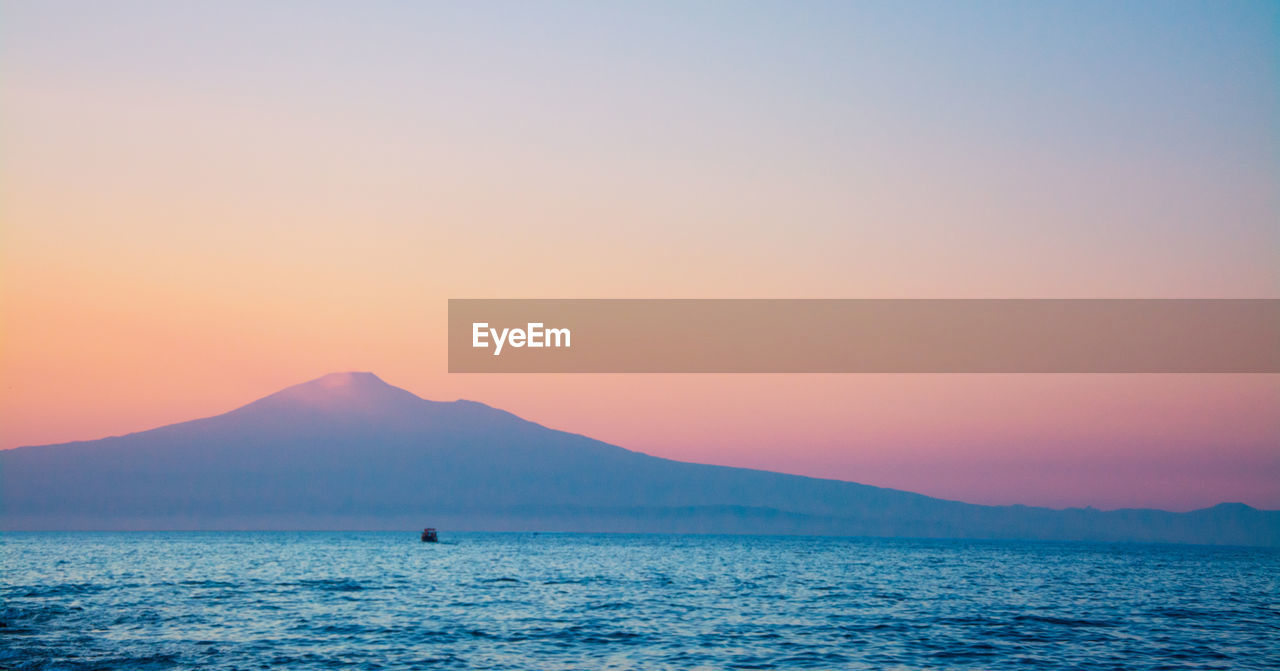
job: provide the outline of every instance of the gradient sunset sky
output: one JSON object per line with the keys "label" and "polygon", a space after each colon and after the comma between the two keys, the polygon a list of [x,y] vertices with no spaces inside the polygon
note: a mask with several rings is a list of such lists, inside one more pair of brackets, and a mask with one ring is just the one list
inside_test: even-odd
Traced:
{"label": "gradient sunset sky", "polygon": [[1280,297],[1280,2],[904,2],[695,3],[3,2],[0,8],[0,447],[92,439],[223,412],[289,385],[338,370],[366,370],[431,400],[476,399],[542,423],[664,457],[838,478],[980,503],[1191,509],[1229,500],[1280,509],[1280,382],[1275,375],[447,375],[444,325],[448,298],[939,298]]}

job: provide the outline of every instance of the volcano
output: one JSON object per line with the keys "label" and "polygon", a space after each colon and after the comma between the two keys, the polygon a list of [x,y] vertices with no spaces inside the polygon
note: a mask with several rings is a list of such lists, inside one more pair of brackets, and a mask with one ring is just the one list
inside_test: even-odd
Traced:
{"label": "volcano", "polygon": [[420,529],[427,525],[450,529],[619,532],[780,534],[1202,543],[1280,546],[1280,513],[1232,503],[1185,513],[1140,509],[1110,511],[975,505],[857,483],[663,459],[540,425],[478,402],[433,402],[386,383],[369,372],[335,373],[283,390],[224,414],[100,440],[18,448],[0,452],[0,528],[9,530],[314,529]]}

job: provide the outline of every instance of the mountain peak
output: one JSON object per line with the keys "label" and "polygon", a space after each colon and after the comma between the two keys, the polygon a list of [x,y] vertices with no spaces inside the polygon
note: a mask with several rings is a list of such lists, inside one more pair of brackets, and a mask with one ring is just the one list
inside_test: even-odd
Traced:
{"label": "mountain peak", "polygon": [[348,372],[337,372],[328,374],[298,386],[309,385],[314,385],[321,388],[328,389],[351,387],[375,387],[390,386],[372,372],[363,372],[352,371]]}
{"label": "mountain peak", "polygon": [[390,385],[371,372],[348,371],[331,373],[315,379],[288,387],[251,404],[245,408],[286,406],[298,408],[307,408],[331,412],[352,411],[364,413],[401,407],[406,403],[422,403],[422,399],[403,389]]}
{"label": "mountain peak", "polygon": [[331,373],[315,379],[289,387],[277,393],[300,399],[324,397],[356,397],[380,394],[384,394],[389,391],[404,392],[398,388],[388,384],[371,372],[360,372],[352,371]]}
{"label": "mountain peak", "polygon": [[1237,512],[1244,511],[1255,511],[1258,510],[1242,502],[1222,502],[1209,509],[1211,510]]}

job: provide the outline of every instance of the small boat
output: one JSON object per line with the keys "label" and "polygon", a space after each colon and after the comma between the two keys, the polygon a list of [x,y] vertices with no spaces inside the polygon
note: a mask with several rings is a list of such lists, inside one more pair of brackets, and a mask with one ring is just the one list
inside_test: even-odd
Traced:
{"label": "small boat", "polygon": [[436,529],[432,528],[425,528],[421,535],[421,542],[434,543],[438,542],[438,534]]}

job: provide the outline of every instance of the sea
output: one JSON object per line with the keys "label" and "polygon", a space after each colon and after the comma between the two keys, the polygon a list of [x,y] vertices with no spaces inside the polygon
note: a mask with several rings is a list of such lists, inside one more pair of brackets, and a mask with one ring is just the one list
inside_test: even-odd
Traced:
{"label": "sea", "polygon": [[439,544],[421,543],[416,532],[305,532],[3,533],[0,537],[0,669],[405,669],[432,668],[519,669],[1280,669],[1280,550],[1236,547],[801,537],[515,533],[453,533],[442,529]]}

